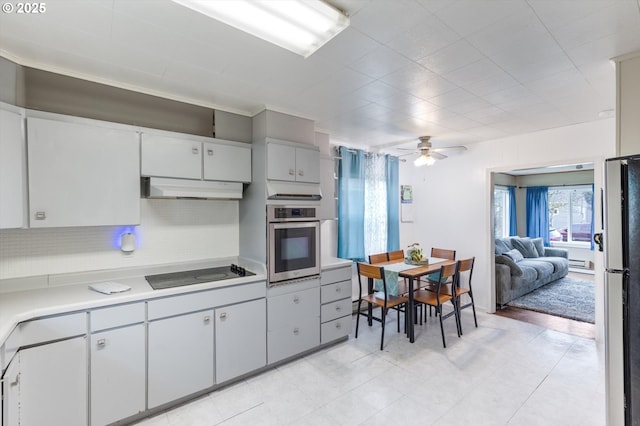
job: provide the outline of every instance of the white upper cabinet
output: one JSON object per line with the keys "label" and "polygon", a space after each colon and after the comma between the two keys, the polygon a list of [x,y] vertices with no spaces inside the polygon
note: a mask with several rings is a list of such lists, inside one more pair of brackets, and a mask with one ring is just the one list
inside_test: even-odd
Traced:
{"label": "white upper cabinet", "polygon": [[243,144],[247,146],[232,145],[210,142],[203,142],[203,176],[205,180],[213,180],[251,183],[251,145]]}
{"label": "white upper cabinet", "polygon": [[320,183],[319,158],[319,150],[312,147],[306,148],[272,142],[268,142],[267,147],[267,178],[270,180],[291,181],[313,183]]}
{"label": "white upper cabinet", "polygon": [[190,135],[162,135],[147,133],[143,133],[141,141],[141,175],[145,176],[238,182],[251,182],[251,145],[247,144],[219,140]]}
{"label": "white upper cabinet", "polygon": [[140,224],[139,136],[136,131],[98,121],[77,119],[74,123],[27,116],[29,196],[29,223],[31,227],[54,227],[120,225]]}
{"label": "white upper cabinet", "polygon": [[202,179],[202,145],[200,141],[190,140],[183,138],[143,133],[141,141],[141,175],[146,176],[166,177],[196,179]]}
{"label": "white upper cabinet", "polygon": [[0,105],[0,229],[13,228],[20,228],[26,226],[26,177],[25,142],[23,128],[23,115],[19,109],[15,108],[11,110],[4,109]]}

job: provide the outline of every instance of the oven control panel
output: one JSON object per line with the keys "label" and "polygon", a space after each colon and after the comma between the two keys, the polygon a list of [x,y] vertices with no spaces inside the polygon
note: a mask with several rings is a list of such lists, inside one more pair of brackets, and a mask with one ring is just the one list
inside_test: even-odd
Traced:
{"label": "oven control panel", "polygon": [[316,207],[309,207],[307,206],[303,207],[279,206],[269,205],[268,208],[268,219],[270,222],[279,221],[312,221],[317,220]]}

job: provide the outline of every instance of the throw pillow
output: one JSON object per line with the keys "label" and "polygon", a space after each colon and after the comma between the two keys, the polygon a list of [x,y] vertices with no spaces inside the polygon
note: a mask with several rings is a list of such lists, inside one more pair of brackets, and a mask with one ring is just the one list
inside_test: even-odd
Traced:
{"label": "throw pillow", "polygon": [[545,250],[544,245],[543,238],[535,238],[530,241],[532,241],[537,252],[539,257],[544,257],[545,255]]}
{"label": "throw pillow", "polygon": [[518,263],[524,259],[524,257],[522,253],[516,249],[512,249],[502,254],[505,256],[511,259],[514,263]]}
{"label": "throw pillow", "polygon": [[525,258],[535,258],[539,257],[538,253],[531,239],[527,238],[513,238],[512,243],[513,247],[519,251]]}
{"label": "throw pillow", "polygon": [[512,249],[513,249],[506,241],[502,239],[496,238],[495,241],[495,253],[496,255],[500,255]]}
{"label": "throw pillow", "polygon": [[522,276],[523,274],[522,270],[521,269],[511,258],[506,256],[507,255],[499,255],[495,257],[495,263],[498,264],[502,264],[506,265],[510,268],[510,272],[512,276]]}

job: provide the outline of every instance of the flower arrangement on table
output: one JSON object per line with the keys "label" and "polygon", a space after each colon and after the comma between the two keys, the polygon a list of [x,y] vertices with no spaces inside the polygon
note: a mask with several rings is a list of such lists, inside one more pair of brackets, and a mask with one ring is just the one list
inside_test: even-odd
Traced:
{"label": "flower arrangement on table", "polygon": [[424,265],[428,264],[428,259],[423,256],[423,250],[418,243],[414,243],[408,246],[406,262],[407,263],[411,264]]}

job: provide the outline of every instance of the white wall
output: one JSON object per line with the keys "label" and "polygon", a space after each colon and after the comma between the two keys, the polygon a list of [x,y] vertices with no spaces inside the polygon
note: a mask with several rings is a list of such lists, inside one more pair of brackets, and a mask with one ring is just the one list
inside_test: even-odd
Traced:
{"label": "white wall", "polygon": [[[492,284],[493,274],[493,240],[490,221],[490,212],[492,188],[491,172],[577,162],[593,162],[595,166],[594,176],[597,195],[600,191],[602,179],[602,163],[605,158],[615,154],[615,119],[608,119],[589,123],[576,125],[470,145],[468,151],[439,162],[432,166],[413,169],[414,199],[416,213],[410,239],[417,239],[426,250],[434,246],[456,249],[458,258],[476,256],[473,282],[477,305],[490,312],[495,308],[495,291]],[[595,258],[599,293],[602,287],[602,260],[600,254]],[[600,223],[600,199],[596,196],[596,224]],[[602,306],[598,306],[595,321],[602,317]],[[596,303],[601,305],[601,294],[596,296]],[[405,234],[400,240],[408,240]]]}
{"label": "white wall", "polygon": [[238,201],[196,200],[154,200],[142,199],[141,204],[141,225],[134,228],[138,238],[138,247],[134,253],[125,256],[116,246],[118,237],[125,227],[101,227],[6,230],[0,231],[0,279],[140,266],[224,257],[239,256]]}

